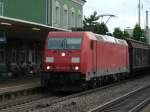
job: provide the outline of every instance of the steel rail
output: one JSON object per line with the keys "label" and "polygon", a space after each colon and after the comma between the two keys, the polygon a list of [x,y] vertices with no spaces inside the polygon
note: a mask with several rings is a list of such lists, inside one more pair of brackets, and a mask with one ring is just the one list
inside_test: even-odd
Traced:
{"label": "steel rail", "polygon": [[104,86],[99,88],[88,90],[83,92],[77,93],[67,96],[59,98],[53,99],[51,101],[51,98],[42,99],[36,100],[38,101],[26,103],[22,105],[17,105],[12,108],[4,109],[5,112],[17,112],[15,111],[19,112],[24,111],[36,110],[36,108],[41,109],[41,108],[45,108],[53,104],[67,100],[73,98],[82,96],[92,93],[103,90],[104,89],[113,87],[118,85],[124,83],[128,82],[130,80],[126,80],[121,82],[116,82],[112,84]]}
{"label": "steel rail", "polygon": [[[127,99],[131,97],[131,98],[138,93],[147,89],[149,89],[150,92],[150,85],[146,85],[148,86],[145,86],[141,88],[135,90],[131,92],[117,98],[102,105],[100,105],[88,111],[89,112],[105,112],[105,111],[109,112],[110,110],[110,112],[116,109],[120,109],[119,104],[123,102]],[[136,112],[136,110],[137,110],[143,106],[144,103],[145,105],[145,102],[141,104],[137,106],[137,105],[128,110],[128,111],[132,112]],[[123,112],[125,111],[121,110],[119,111]],[[144,100],[147,99],[146,97]],[[136,98],[138,97],[134,97]],[[133,99],[135,100],[137,99]],[[139,102],[141,102],[140,100]]]}
{"label": "steel rail", "polygon": [[130,112],[138,112],[150,103],[150,97],[147,98],[136,106],[129,111]]}
{"label": "steel rail", "polygon": [[19,105],[15,105],[10,107],[6,107],[2,109],[0,109],[0,111],[3,110],[1,111],[10,112],[17,112],[15,111],[19,112],[26,111],[34,110],[38,110],[49,107],[50,105],[58,103],[64,101],[69,100],[69,99],[82,96],[92,93],[103,90],[104,89],[109,88],[122,84],[127,83],[127,82],[135,80],[141,78],[141,76],[138,76],[136,77],[124,80],[120,82],[116,82],[108,85],[102,86],[102,87],[90,90],[89,90],[82,92],[70,95],[63,97],[59,97],[59,98],[57,97],[52,99],[51,97],[49,98],[45,98],[47,99],[43,98],[35,101],[30,101],[27,103],[20,103]]}

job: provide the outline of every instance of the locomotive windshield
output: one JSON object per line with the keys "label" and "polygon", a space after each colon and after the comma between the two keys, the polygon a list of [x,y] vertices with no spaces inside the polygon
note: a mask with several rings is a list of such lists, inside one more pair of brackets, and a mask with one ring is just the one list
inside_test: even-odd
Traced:
{"label": "locomotive windshield", "polygon": [[82,40],[81,38],[60,38],[56,37],[58,38],[48,38],[48,49],[53,50],[61,50],[65,49],[78,50],[81,48],[81,44]]}

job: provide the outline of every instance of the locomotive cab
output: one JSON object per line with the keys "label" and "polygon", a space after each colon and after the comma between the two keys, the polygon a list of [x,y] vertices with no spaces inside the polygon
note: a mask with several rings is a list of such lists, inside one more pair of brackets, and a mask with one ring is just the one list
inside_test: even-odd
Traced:
{"label": "locomotive cab", "polygon": [[43,67],[42,78],[42,84],[46,85],[47,86],[54,86],[51,88],[55,87],[56,89],[58,85],[61,85],[62,90],[63,85],[65,86],[63,87],[72,86],[73,85],[77,87],[78,83],[80,86],[82,82],[85,82],[86,70],[86,65],[85,60],[87,60],[86,57],[86,48],[89,47],[88,43],[90,43],[90,40],[88,40],[85,37],[84,33],[80,32],[76,33],[70,32],[72,33],[59,32],[61,33],[49,33],[45,43],[44,55],[43,64],[42,69]]}

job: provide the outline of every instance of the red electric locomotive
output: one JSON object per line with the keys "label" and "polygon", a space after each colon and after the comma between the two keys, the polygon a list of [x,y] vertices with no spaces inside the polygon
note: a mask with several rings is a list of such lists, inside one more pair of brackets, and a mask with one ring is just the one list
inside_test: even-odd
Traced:
{"label": "red electric locomotive", "polygon": [[129,73],[129,59],[128,46],[125,40],[117,39],[113,37],[104,35],[100,35],[94,34],[90,32],[53,32],[48,34],[48,36],[45,42],[45,46],[43,64],[43,69],[41,77],[42,84],[46,86],[53,88],[51,89],[66,90],[64,89],[71,90],[77,90],[82,87],[91,87],[99,85],[103,79],[108,79],[109,77],[113,77],[117,78],[117,77],[127,73]]}

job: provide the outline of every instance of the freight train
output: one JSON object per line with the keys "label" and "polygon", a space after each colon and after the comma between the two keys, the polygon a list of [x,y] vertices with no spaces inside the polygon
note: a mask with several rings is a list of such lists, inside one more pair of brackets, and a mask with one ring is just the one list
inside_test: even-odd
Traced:
{"label": "freight train", "polygon": [[45,42],[44,56],[42,65],[41,84],[52,89],[61,90],[77,90],[80,88],[88,88],[86,87],[92,88],[101,85],[102,82],[108,80],[113,79],[117,80],[123,77],[127,77],[133,73],[136,73],[140,71],[145,71],[149,70],[150,66],[150,46],[147,44],[129,39],[119,39],[111,36],[95,34],[91,32],[50,32]]}

